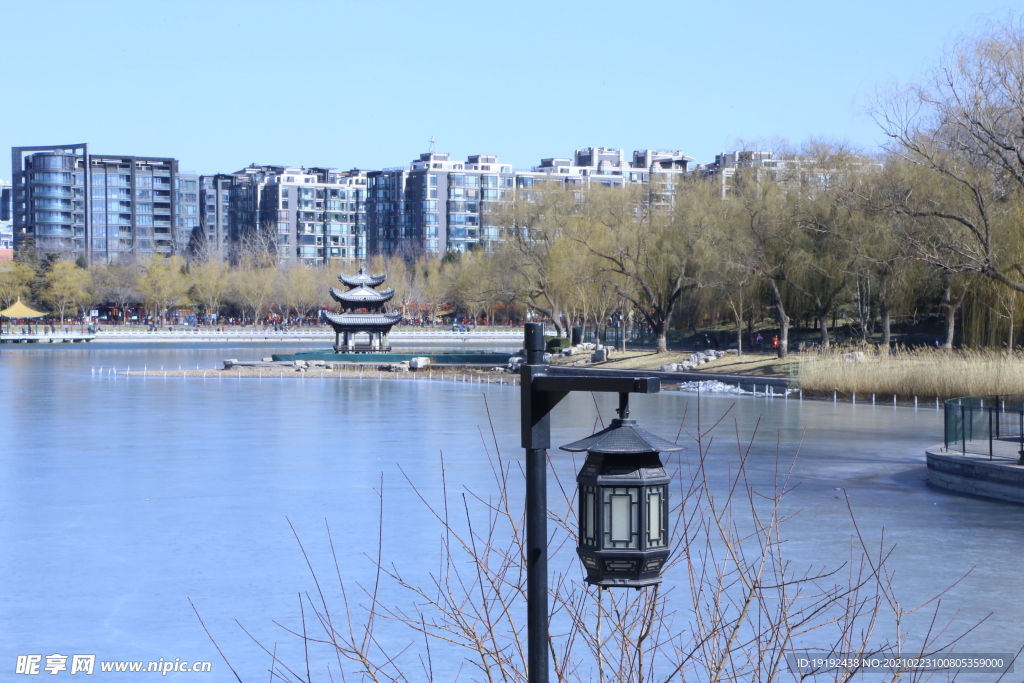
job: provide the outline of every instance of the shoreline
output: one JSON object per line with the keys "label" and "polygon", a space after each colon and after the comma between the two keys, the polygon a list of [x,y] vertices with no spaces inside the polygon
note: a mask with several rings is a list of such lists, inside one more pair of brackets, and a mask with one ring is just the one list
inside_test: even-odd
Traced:
{"label": "shoreline", "polygon": [[233,365],[228,368],[149,370],[138,371],[110,369],[114,375],[151,378],[246,379],[322,379],[326,380],[349,379],[408,379],[416,381],[451,381],[509,386],[519,386],[519,374],[463,366],[437,367],[415,371],[396,371],[379,369],[380,364],[359,364],[353,368],[295,367],[291,363],[267,363],[256,365]]}
{"label": "shoreline", "polygon": [[[295,328],[285,331],[261,328],[233,328],[223,331],[207,328],[177,328],[172,331],[165,329],[151,331],[143,328],[129,329],[111,329],[101,328],[94,332],[84,332],[76,327],[68,333],[30,333],[22,334],[19,330],[0,334],[0,341],[7,343],[44,343],[57,339],[67,339],[100,343],[171,343],[194,342],[255,343],[279,342],[286,343],[323,343],[329,346],[333,344],[336,335],[328,328]],[[520,347],[522,343],[522,331],[517,328],[504,328],[468,330],[464,332],[429,328],[414,328],[394,330],[390,337],[394,346],[412,345],[477,344],[497,344]]]}

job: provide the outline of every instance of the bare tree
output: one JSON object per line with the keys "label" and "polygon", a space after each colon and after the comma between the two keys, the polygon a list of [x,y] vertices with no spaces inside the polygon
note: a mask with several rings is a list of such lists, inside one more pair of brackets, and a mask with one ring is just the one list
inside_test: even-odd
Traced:
{"label": "bare tree", "polygon": [[251,226],[243,231],[231,245],[229,251],[229,256],[232,263],[236,264],[244,262],[261,266],[277,265],[279,261],[277,242],[277,223],[272,220],[266,220],[259,224]]}
{"label": "bare tree", "polygon": [[950,272],[976,272],[1019,291],[1024,291],[1024,241],[1020,233],[1016,198],[1024,188],[1024,59],[1024,25],[1019,15],[1009,14],[1004,20],[992,22],[984,33],[963,37],[926,80],[903,90],[881,94],[872,114],[893,144],[893,150],[917,168],[907,170],[904,186],[890,195],[890,209],[921,221],[916,230],[908,230],[906,238],[920,257]]}
{"label": "bare tree", "polygon": [[132,259],[94,266],[90,270],[93,276],[93,281],[98,300],[112,304],[117,308],[124,323],[127,319],[127,312],[129,304],[141,302],[142,298],[138,289],[141,273],[139,264]]}
{"label": "bare tree", "polygon": [[604,228],[604,238],[595,240],[577,236],[577,241],[605,260],[609,270],[623,277],[625,284],[619,288],[619,295],[633,304],[645,319],[656,337],[656,353],[667,352],[667,335],[670,322],[683,294],[701,286],[702,267],[705,263],[709,232],[720,200],[714,186],[700,179],[679,181],[673,189],[673,201],[668,207],[655,203],[641,190],[592,190],[588,202],[588,220]]}
{"label": "bare tree", "polygon": [[[829,568],[802,566],[788,556],[786,494],[791,487],[782,454],[778,454],[778,477],[764,486],[753,486],[747,470],[756,431],[726,451],[711,451],[717,429],[741,431],[739,424],[726,425],[727,412],[709,425],[697,411],[680,425],[693,453],[670,466],[682,470],[673,507],[673,556],[665,571],[682,575],[681,587],[666,592],[652,586],[639,591],[602,590],[583,584],[575,551],[577,524],[573,488],[558,480],[559,469],[552,467],[555,494],[551,501],[550,657],[554,680],[616,683],[689,681],[770,681],[787,680],[849,682],[861,679],[863,664],[834,668],[794,666],[793,655],[808,650],[823,658],[916,657],[946,651],[959,639],[939,612],[936,598],[908,608],[898,599],[887,560],[893,550],[883,541],[869,545],[850,509],[850,558],[845,564]],[[316,588],[303,594],[301,622],[286,628],[309,648],[322,647],[330,658],[325,680],[345,680],[350,673],[371,681],[452,680],[464,671],[473,680],[520,682],[526,679],[526,648],[521,614],[525,611],[525,543],[521,502],[512,492],[521,467],[503,456],[496,433],[484,442],[495,475],[495,494],[455,493],[448,484],[450,472],[441,460],[441,501],[433,501],[406,479],[425,506],[423,524],[436,524],[440,544],[436,567],[422,583],[384,557],[384,526],[380,523],[376,547],[367,553],[376,574],[367,583],[355,585],[343,578],[337,553],[326,572],[318,571],[301,540],[300,544]],[[272,675],[284,680],[310,680],[310,661],[284,662],[273,649],[260,645],[271,660]],[[886,682],[929,677],[897,666],[877,677]],[[710,475],[712,459],[729,458],[731,475],[723,482]],[[929,610],[917,618],[927,627],[915,630],[914,612]],[[379,508],[383,514],[385,489],[382,474]],[[396,600],[394,590],[406,593],[408,601]]]}

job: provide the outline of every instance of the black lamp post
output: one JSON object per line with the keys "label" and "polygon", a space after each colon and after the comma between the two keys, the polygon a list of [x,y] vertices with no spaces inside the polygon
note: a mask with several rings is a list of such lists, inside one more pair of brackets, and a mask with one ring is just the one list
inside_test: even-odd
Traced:
{"label": "black lamp post", "polygon": [[550,447],[550,411],[571,391],[612,392],[620,394],[619,416],[609,428],[562,448],[589,453],[577,480],[580,485],[580,527],[578,552],[587,571],[587,582],[602,587],[642,587],[660,583],[660,572],[669,555],[668,502],[668,478],[658,453],[683,450],[678,445],[640,429],[628,416],[628,393],[659,393],[660,378],[609,377],[550,370],[543,362],[544,345],[543,328],[538,322],[525,324],[526,361],[521,370],[521,414],[522,444],[526,452],[526,530],[528,683],[549,683],[548,636],[546,449]]}

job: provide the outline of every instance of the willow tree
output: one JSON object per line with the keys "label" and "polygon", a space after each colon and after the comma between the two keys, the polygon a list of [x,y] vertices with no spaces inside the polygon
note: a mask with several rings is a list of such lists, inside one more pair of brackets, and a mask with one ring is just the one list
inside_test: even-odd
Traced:
{"label": "willow tree", "polygon": [[565,310],[572,295],[572,275],[579,249],[575,234],[581,224],[582,205],[576,192],[552,184],[529,190],[520,190],[518,194],[492,208],[486,219],[503,227],[505,239],[497,254],[497,265],[506,270],[506,275],[514,284],[518,299],[530,309],[549,319],[559,336],[566,336]]}
{"label": "willow tree", "polygon": [[647,188],[595,188],[588,193],[586,205],[587,224],[595,234],[584,233],[576,237],[578,243],[602,259],[609,270],[623,279],[617,293],[636,307],[656,336],[656,353],[667,352],[667,334],[672,317],[684,293],[701,286],[709,235],[721,204],[717,187],[701,179],[682,179],[666,194],[654,194]]}
{"label": "willow tree", "polygon": [[858,184],[861,175],[875,167],[868,159],[852,153],[841,145],[813,141],[807,144],[802,154],[794,160],[793,169],[781,180],[787,188],[791,218],[795,226],[801,228],[794,235],[796,248],[792,253],[790,272],[781,272],[789,287],[810,306],[818,322],[821,348],[828,348],[832,342],[829,333],[829,315],[846,294],[854,269],[856,255],[852,247],[852,238],[861,226],[862,218],[850,196],[849,186]]}
{"label": "willow tree", "polygon": [[181,257],[173,256],[168,258],[154,257],[145,264],[144,273],[138,282],[138,289],[147,307],[153,315],[169,315],[169,311],[175,306],[185,303],[188,299],[189,283],[184,273],[185,263]]}
{"label": "willow tree", "polygon": [[277,297],[279,305],[294,312],[297,318],[300,319],[314,309],[323,299],[325,293],[322,286],[323,278],[321,274],[324,268],[295,263],[281,273],[278,286]]}
{"label": "willow tree", "polygon": [[206,315],[217,315],[224,300],[227,296],[230,288],[230,270],[227,263],[219,258],[212,258],[202,261],[193,261],[188,264],[187,276],[190,287],[189,294],[190,298],[202,307]]}
{"label": "willow tree", "polygon": [[257,253],[245,255],[239,264],[229,275],[229,292],[243,310],[251,311],[253,322],[258,322],[267,306],[278,292],[280,271],[273,256],[268,251],[264,257]]}
{"label": "willow tree", "polygon": [[[902,188],[905,162],[897,158],[889,158],[883,166],[864,169],[852,177],[846,187],[855,206],[855,227],[848,236],[854,259],[853,269],[858,277],[869,281],[879,315],[882,337],[881,350],[888,354],[892,341],[892,324],[894,317],[908,314],[915,305],[923,302],[929,297],[934,278],[929,266],[915,256],[914,250],[904,236],[913,231],[907,224],[915,221],[905,215],[886,210],[893,188]],[[947,315],[947,322],[952,325],[953,318]]]}
{"label": "willow tree", "polygon": [[21,262],[11,260],[0,264],[0,306],[7,308],[20,299],[27,299],[30,292],[30,286],[35,278],[35,273],[32,268]]}
{"label": "willow tree", "polygon": [[993,23],[982,33],[961,38],[928,77],[912,86],[883,95],[874,109],[874,117],[891,141],[893,151],[917,167],[917,172],[906,172],[906,185],[890,196],[890,209],[919,222],[903,236],[919,257],[939,267],[952,281],[958,273],[976,273],[1018,291],[1024,291],[1024,251],[1019,220],[1024,188],[1024,21],[1014,14]]}
{"label": "willow tree", "polygon": [[778,356],[783,359],[788,353],[788,339],[790,323],[784,285],[791,277],[800,258],[799,249],[802,236],[800,227],[794,217],[792,198],[778,182],[770,178],[758,178],[751,172],[737,174],[723,210],[727,212],[730,231],[728,245],[730,257],[739,269],[750,273],[767,288],[779,328]]}
{"label": "willow tree", "polygon": [[87,304],[91,298],[90,289],[91,281],[89,272],[70,261],[58,261],[50,267],[43,279],[43,284],[40,294],[41,300],[48,304],[60,317],[62,325],[69,308],[73,313],[77,306]]}

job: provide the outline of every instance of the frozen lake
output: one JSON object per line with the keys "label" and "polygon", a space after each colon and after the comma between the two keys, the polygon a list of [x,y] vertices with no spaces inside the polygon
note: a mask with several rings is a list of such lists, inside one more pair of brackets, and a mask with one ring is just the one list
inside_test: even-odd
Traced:
{"label": "frozen lake", "polygon": [[[17,654],[91,653],[101,660],[211,660],[217,682],[231,678],[188,603],[190,597],[245,681],[266,679],[267,659],[233,622],[236,618],[263,641],[294,648],[293,639],[271,623],[295,618],[299,591],[312,590],[307,567],[285,518],[291,519],[320,568],[327,569],[324,518],[330,522],[348,579],[368,577],[361,554],[376,551],[377,492],[384,472],[386,556],[411,570],[436,552],[437,530],[422,527],[423,512],[397,465],[431,497],[440,487],[439,453],[444,452],[449,488],[464,487],[484,495],[494,484],[479,430],[490,440],[485,395],[503,457],[518,460],[518,389],[445,382],[122,378],[105,373],[108,368],[219,367],[222,358],[249,359],[313,347],[97,345],[52,348],[3,348],[0,358],[0,414],[4,415],[0,467],[0,669],[13,667]],[[1014,652],[1024,641],[1024,583],[1019,579],[1024,545],[1024,508],[948,494],[925,486],[924,448],[941,440],[941,414],[936,410],[710,395],[701,400],[702,421],[729,408],[744,440],[761,420],[749,469],[756,485],[772,481],[778,461],[785,470],[798,448],[787,507],[803,511],[788,526],[789,558],[817,564],[844,556],[852,532],[841,488],[848,493],[862,531],[895,543],[896,586],[908,604],[941,591],[973,567],[973,572],[942,600],[949,613],[959,609],[963,625],[993,615],[961,644],[959,651]],[[644,428],[672,439],[686,410],[690,427],[696,417],[696,395],[668,392],[633,398],[633,414]],[[562,444],[591,433],[597,414],[590,396],[572,396],[555,411],[553,443]],[[551,451],[571,483],[570,454]],[[613,396],[598,400],[605,421],[613,415]],[[722,453],[735,450],[724,434],[717,437]],[[125,676],[97,674],[88,680],[123,680]]]}

